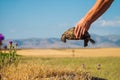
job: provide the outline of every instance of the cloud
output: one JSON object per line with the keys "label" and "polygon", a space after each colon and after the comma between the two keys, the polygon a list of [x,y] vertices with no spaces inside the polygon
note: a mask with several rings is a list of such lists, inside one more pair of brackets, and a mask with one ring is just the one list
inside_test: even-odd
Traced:
{"label": "cloud", "polygon": [[94,23],[94,25],[98,25],[102,27],[120,27],[120,18],[115,18],[117,19],[108,20],[100,19]]}

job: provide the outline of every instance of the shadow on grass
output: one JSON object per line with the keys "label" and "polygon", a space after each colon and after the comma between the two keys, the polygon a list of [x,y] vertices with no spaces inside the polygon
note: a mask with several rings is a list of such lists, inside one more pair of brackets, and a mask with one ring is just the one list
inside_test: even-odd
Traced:
{"label": "shadow on grass", "polygon": [[107,80],[107,79],[96,77],[92,77],[92,80]]}

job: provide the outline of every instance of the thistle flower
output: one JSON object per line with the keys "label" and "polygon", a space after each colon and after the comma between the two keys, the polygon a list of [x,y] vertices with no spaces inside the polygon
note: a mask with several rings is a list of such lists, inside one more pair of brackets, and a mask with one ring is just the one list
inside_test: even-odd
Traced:
{"label": "thistle flower", "polygon": [[5,51],[7,49],[7,45],[5,45],[4,47]]}
{"label": "thistle flower", "polygon": [[4,40],[4,37],[1,33],[0,36],[0,41]]}
{"label": "thistle flower", "polygon": [[16,43],[16,46],[18,46],[18,43]]}
{"label": "thistle flower", "polygon": [[9,43],[11,46],[13,42],[11,41],[9,41]]}
{"label": "thistle flower", "polygon": [[1,33],[0,36],[0,45],[2,45],[2,40],[4,40],[4,37]]}
{"label": "thistle flower", "polygon": [[6,53],[7,49],[7,45],[5,45],[4,48],[4,53]]}

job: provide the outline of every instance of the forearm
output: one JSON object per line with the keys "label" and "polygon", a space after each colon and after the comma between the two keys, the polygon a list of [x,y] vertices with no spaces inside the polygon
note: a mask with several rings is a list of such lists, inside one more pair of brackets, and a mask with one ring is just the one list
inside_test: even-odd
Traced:
{"label": "forearm", "polygon": [[102,15],[110,6],[113,1],[114,0],[97,0],[95,4],[85,16],[84,19],[85,20],[89,22],[90,22],[90,25],[92,23]]}

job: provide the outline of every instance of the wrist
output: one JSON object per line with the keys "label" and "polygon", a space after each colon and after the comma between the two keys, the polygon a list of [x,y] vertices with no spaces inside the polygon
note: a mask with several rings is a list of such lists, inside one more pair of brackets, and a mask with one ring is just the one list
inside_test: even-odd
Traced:
{"label": "wrist", "polygon": [[82,18],[83,22],[88,25],[91,25],[92,23],[92,21],[90,19],[86,18]]}

